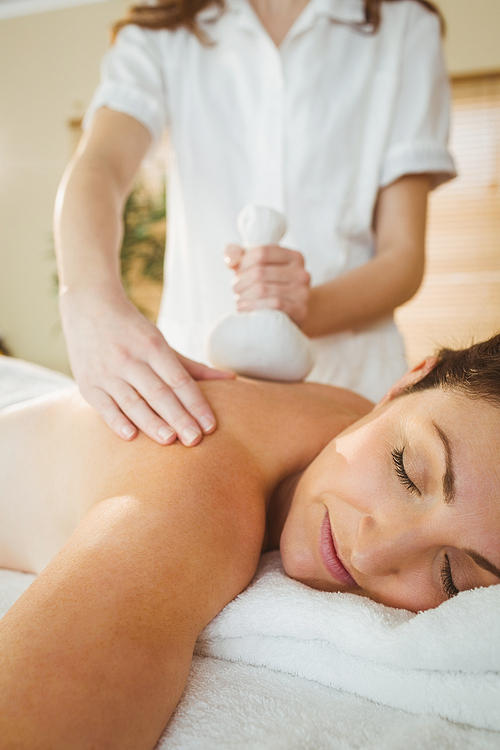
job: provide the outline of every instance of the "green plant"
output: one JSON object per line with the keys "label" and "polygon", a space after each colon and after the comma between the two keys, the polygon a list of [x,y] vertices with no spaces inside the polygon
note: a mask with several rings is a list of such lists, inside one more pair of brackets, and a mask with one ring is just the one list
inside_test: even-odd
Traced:
{"label": "green plant", "polygon": [[121,269],[124,286],[128,292],[141,277],[160,284],[163,282],[163,267],[165,248],[166,222],[166,185],[163,179],[161,191],[153,191],[141,179],[136,184],[126,203],[124,213],[124,232],[121,251]]}
{"label": "green plant", "polygon": [[[159,285],[163,284],[163,266],[165,250],[166,232],[166,181],[162,180],[160,190],[154,190],[146,185],[140,178],[136,183],[125,205],[123,218],[124,224],[124,231],[120,256],[122,278],[125,290],[130,294],[134,286],[140,283],[141,278],[149,280]],[[54,241],[52,235],[50,241],[51,248],[50,252],[51,258],[55,258]],[[58,277],[56,271],[53,277],[56,293],[58,289]]]}
{"label": "green plant", "polygon": [[0,355],[3,355],[10,356],[10,351],[8,350],[7,346],[2,338],[0,336]]}

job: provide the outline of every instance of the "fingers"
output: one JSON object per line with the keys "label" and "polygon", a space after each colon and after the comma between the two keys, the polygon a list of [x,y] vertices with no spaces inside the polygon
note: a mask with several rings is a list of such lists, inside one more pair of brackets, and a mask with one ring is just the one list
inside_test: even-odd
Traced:
{"label": "fingers", "polygon": [[304,267],[304,257],[300,252],[284,247],[277,245],[268,245],[255,247],[246,252],[240,262],[240,272],[255,265],[278,264],[289,264]]}
{"label": "fingers", "polygon": [[289,264],[283,264],[281,265],[254,265],[238,274],[233,284],[233,290],[237,295],[241,295],[248,289],[262,285],[270,285],[275,284],[301,286],[308,287],[310,284],[310,274],[301,266]]}
{"label": "fingers", "polygon": [[[90,404],[98,411],[105,422],[121,439],[132,440],[138,433],[137,425],[156,442],[166,445],[174,442],[177,438],[177,433],[162,421],[147,405],[134,389],[123,382],[114,389],[114,399],[103,390],[99,388],[95,388],[85,396]],[[134,421],[128,419],[124,412],[128,412]]]}
{"label": "fingers", "polygon": [[100,388],[95,387],[88,390],[82,389],[82,394],[89,404],[95,408],[100,414],[105,423],[121,438],[127,440],[132,440],[138,433],[136,426],[126,417],[113,400],[105,391]]}
{"label": "fingers", "polygon": [[134,439],[140,429],[159,444],[169,444],[178,438],[186,446],[196,445],[202,439],[203,433],[208,434],[216,428],[215,416],[194,379],[215,379],[233,376],[180,357],[169,346],[157,328],[141,316],[129,301],[103,307],[98,316],[94,315],[92,306],[83,316],[81,310],[67,321],[68,348],[72,369],[83,396],[100,413],[104,420],[119,437],[128,440]]}
{"label": "fingers", "polygon": [[241,272],[252,267],[257,265],[274,264],[291,264],[304,268],[304,257],[300,252],[277,245],[270,245],[254,247],[245,252],[241,246],[232,244],[225,247],[224,258],[227,266],[232,269]]}
{"label": "fingers", "polygon": [[187,447],[196,445],[201,441],[203,433],[208,434],[214,431],[216,427],[215,416],[194,381],[180,363],[177,372],[172,375],[171,369],[168,378],[170,382],[166,384],[145,362],[134,362],[124,369],[123,374],[124,378],[116,378],[107,383],[106,389],[94,388],[82,395],[97,409],[106,423],[120,437],[130,441],[136,436],[139,429],[161,445],[168,445],[178,438]]}
{"label": "fingers", "polygon": [[281,297],[266,297],[268,298],[254,299],[238,303],[238,310],[242,312],[248,312],[260,309],[274,309],[286,313],[299,327],[305,319],[307,315],[307,306],[298,305],[296,301]]}
{"label": "fingers", "polygon": [[[195,445],[202,437],[199,427],[194,434],[186,435],[184,439],[173,426],[169,425],[169,418],[165,419],[156,411],[155,406],[160,405],[160,401],[165,394],[161,394],[160,389],[157,389],[156,396],[152,397],[152,389],[145,388],[144,396],[128,383],[123,380],[116,379],[109,390],[115,404],[122,414],[128,416],[133,424],[158,443],[165,445],[172,443],[178,436],[185,445]],[[173,410],[164,409],[164,411],[175,414],[175,404]],[[172,401],[176,400],[171,395]]]}
{"label": "fingers", "polygon": [[256,248],[248,252],[240,263],[233,286],[239,311],[248,311],[265,308],[278,309],[288,314],[291,319],[299,325],[307,318],[311,277],[305,269],[303,256],[299,252],[273,245]]}
{"label": "fingers", "polygon": [[124,372],[125,385],[121,385],[120,389],[115,388],[112,394],[118,405],[135,424],[148,435],[159,442],[171,442],[163,427],[166,427],[174,433],[185,446],[195,445],[201,440],[203,433],[208,434],[214,431],[216,427],[215,416],[196,383],[181,363],[176,358],[174,363],[171,359],[167,364],[164,360],[150,363],[136,362]]}
{"label": "fingers", "polygon": [[[307,304],[309,297],[309,292],[308,288],[294,285],[276,284],[258,284],[249,289],[237,297],[237,308],[243,310],[248,308],[253,301],[276,300],[282,300],[284,304],[295,305],[299,306]],[[280,309],[279,304],[275,304],[276,309]]]}
{"label": "fingers", "polygon": [[236,374],[231,372],[219,370],[200,363],[178,354],[178,358],[185,368],[195,380],[235,379]]}
{"label": "fingers", "polygon": [[235,271],[238,267],[242,260],[245,255],[244,249],[237,245],[233,244],[226,247],[224,253],[224,260],[227,266]]}

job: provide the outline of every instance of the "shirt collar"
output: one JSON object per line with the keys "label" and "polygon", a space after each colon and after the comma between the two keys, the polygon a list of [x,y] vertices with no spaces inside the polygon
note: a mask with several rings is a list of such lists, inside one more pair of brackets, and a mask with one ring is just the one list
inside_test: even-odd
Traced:
{"label": "shirt collar", "polygon": [[[307,19],[308,23],[313,22],[318,16],[327,16],[332,20],[344,23],[363,24],[365,20],[364,5],[363,0],[310,0],[299,18]],[[226,0],[226,5],[229,12],[234,12],[242,26],[254,25],[255,18],[255,14],[248,0]]]}
{"label": "shirt collar", "polygon": [[316,16],[323,15],[327,16],[333,20],[341,21],[345,23],[363,23],[365,19],[364,4],[363,0],[309,0],[308,7],[307,5],[305,11],[309,6]]}

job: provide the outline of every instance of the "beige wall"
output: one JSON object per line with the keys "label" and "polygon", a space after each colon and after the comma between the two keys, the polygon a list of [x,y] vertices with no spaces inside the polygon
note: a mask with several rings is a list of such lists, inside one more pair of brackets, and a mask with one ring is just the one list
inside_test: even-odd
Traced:
{"label": "beige wall", "polygon": [[[56,189],[71,150],[71,139],[67,124],[69,118],[81,115],[98,80],[98,62],[107,45],[107,29],[111,21],[120,16],[129,0],[109,0],[100,4],[43,13],[0,21],[0,222],[0,329],[15,355],[58,369],[67,370],[67,360],[57,312],[57,303],[52,279],[54,268],[51,252],[51,216]],[[500,24],[500,0],[438,0],[448,22],[446,52],[451,72],[459,73],[500,68],[500,46],[497,41]]]}
{"label": "beige wall", "polygon": [[111,21],[119,17],[128,3],[123,0],[110,0],[104,3],[42,13],[0,21],[0,330],[15,355],[58,369],[67,370],[67,358],[59,321],[53,281],[54,265],[51,248],[51,225],[53,204],[59,180],[71,153],[71,138],[67,123],[68,119],[82,114],[98,80],[98,63],[108,44],[107,29]]}
{"label": "beige wall", "polygon": [[452,74],[459,75],[474,72],[487,72],[500,69],[500,0],[434,0],[445,16],[447,24],[447,32],[444,43],[447,62]]}

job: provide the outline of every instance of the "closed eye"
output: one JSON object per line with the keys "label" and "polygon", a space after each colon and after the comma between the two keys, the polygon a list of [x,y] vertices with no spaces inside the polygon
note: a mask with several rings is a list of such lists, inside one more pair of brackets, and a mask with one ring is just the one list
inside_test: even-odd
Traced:
{"label": "closed eye", "polygon": [[402,450],[394,449],[391,453],[396,473],[402,485],[412,493],[421,494],[418,488],[409,477],[405,469],[403,457],[404,455],[404,447]]}
{"label": "closed eye", "polygon": [[459,592],[453,581],[450,562],[448,556],[449,555],[445,555],[443,563],[441,570],[441,580],[443,588],[446,594],[447,598],[451,598],[457,595]]}

